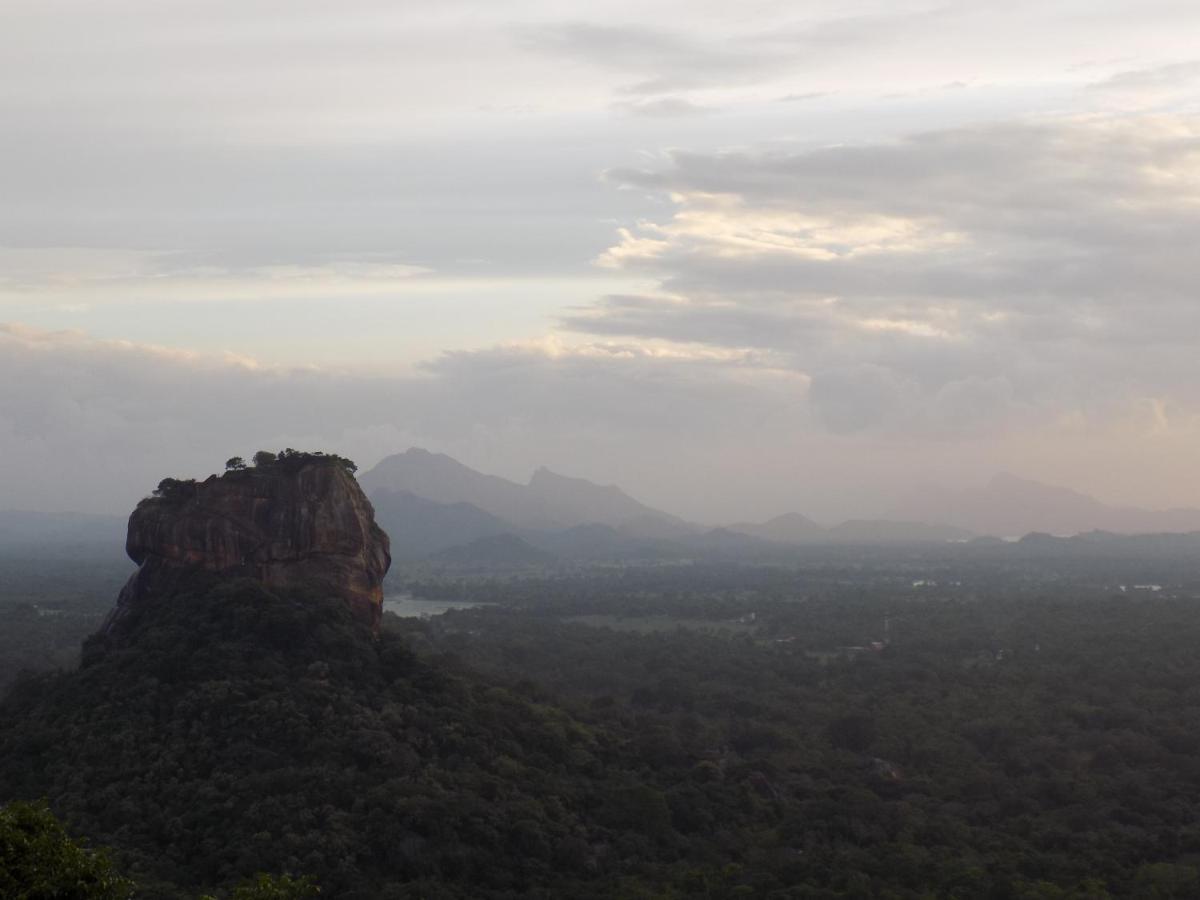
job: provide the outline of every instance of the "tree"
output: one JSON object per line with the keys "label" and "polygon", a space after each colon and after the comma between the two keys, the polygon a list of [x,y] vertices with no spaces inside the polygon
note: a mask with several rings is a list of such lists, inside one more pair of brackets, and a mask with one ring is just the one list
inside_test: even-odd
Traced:
{"label": "tree", "polygon": [[234,456],[227,460],[225,464],[225,469],[228,471],[238,471],[246,469],[247,465],[242,457],[238,456]]}
{"label": "tree", "polygon": [[43,805],[14,802],[0,809],[0,895],[11,900],[40,900],[44,898],[61,898],[65,900],[125,900],[133,895],[133,883],[115,873],[104,850],[89,850],[72,841],[54,815]]}
{"label": "tree", "polygon": [[[250,878],[246,879],[237,886],[230,895],[230,900],[306,900],[319,894],[320,890],[308,876],[296,878],[287,875],[275,876],[260,873]],[[217,900],[211,895],[204,895],[199,900]]]}
{"label": "tree", "polygon": [[863,715],[847,715],[837,718],[828,725],[827,734],[834,747],[857,753],[865,753],[876,740],[876,727],[873,719]]}
{"label": "tree", "polygon": [[[289,447],[279,452],[275,457],[274,462],[289,468],[294,469],[314,463],[331,463],[339,465],[351,474],[357,472],[357,465],[352,461],[333,453],[327,453],[323,451],[300,451]],[[257,453],[255,459],[259,459]]]}
{"label": "tree", "polygon": [[253,457],[253,462],[256,467],[268,467],[275,463],[277,459],[276,454],[269,451],[260,450],[255,453]]}
{"label": "tree", "polygon": [[170,501],[181,501],[194,494],[196,483],[195,479],[182,480],[168,477],[162,480],[153,492],[153,496],[163,498]]}
{"label": "tree", "polygon": [[243,882],[233,891],[232,900],[304,900],[320,893],[320,889],[307,877],[294,878],[286,875],[272,876],[261,873]]}

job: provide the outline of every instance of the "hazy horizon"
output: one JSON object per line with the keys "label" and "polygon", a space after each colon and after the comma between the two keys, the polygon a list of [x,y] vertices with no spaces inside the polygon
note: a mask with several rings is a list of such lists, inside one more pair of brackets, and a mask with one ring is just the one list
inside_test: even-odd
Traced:
{"label": "hazy horizon", "polygon": [[1194,350],[1200,200],[1199,7],[1175,3],[748,3],[482,4],[294,3],[15,2],[0,36],[1,110],[9,135],[0,158],[0,457],[8,464],[0,508],[125,513],[164,476],[204,476],[230,455],[288,446],[337,451],[367,467],[415,445],[522,483],[537,466],[619,487],[651,506],[712,524],[799,512],[825,522],[880,515],[919,484],[970,489],[1001,471],[1087,493],[1110,505],[1200,508],[1200,363]]}
{"label": "hazy horizon", "polygon": [[[1028,533],[1047,532],[1063,537],[1094,531],[1108,531],[1126,534],[1150,534],[1164,532],[1195,532],[1200,530],[1200,508],[1178,506],[1157,508],[1105,503],[1102,499],[1064,486],[1029,479],[1001,470],[983,482],[952,486],[928,483],[909,485],[885,506],[825,515],[789,507],[778,513],[720,518],[681,515],[669,507],[646,503],[651,513],[664,513],[695,526],[718,529],[771,523],[799,515],[822,529],[858,521],[875,521],[962,528],[981,536],[994,536],[1014,540]],[[489,469],[486,464],[466,467],[480,477],[501,479],[517,487],[532,487],[540,471],[604,489],[615,488],[638,503],[647,499],[610,480],[584,478],[572,472],[541,465],[528,472],[511,475]],[[0,513],[108,517],[125,518],[125,509],[40,509],[0,508]],[[376,474],[374,464],[358,467],[358,477],[368,476],[362,486],[374,497],[376,490],[395,491],[385,473],[382,481],[368,477]],[[457,466],[465,463],[442,452],[421,447],[411,447],[376,462],[387,462],[389,457],[448,458]],[[455,502],[444,497],[438,484],[400,488],[438,504]],[[171,475],[203,479],[220,472],[220,466],[188,472]],[[130,504],[151,492],[147,487]],[[509,511],[495,511],[503,520]]]}

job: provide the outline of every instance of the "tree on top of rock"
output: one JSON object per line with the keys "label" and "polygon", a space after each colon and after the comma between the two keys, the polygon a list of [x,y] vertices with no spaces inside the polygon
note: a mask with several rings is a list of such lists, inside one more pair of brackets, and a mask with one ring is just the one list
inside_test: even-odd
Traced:
{"label": "tree on top of rock", "polygon": [[275,454],[268,451],[257,451],[252,458],[255,468],[270,468],[274,466],[283,466],[289,469],[295,469],[313,463],[332,463],[340,466],[348,472],[352,474],[357,471],[357,466],[352,460],[332,453],[326,453],[322,451],[299,451],[292,448],[287,448]]}

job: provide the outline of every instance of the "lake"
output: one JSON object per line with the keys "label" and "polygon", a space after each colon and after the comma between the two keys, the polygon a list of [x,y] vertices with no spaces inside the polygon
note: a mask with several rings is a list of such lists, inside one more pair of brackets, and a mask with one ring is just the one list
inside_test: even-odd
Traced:
{"label": "lake", "polygon": [[440,615],[452,609],[464,609],[490,605],[485,603],[466,601],[427,600],[415,598],[410,594],[397,594],[386,597],[382,605],[384,612],[391,612],[400,617],[413,617],[422,618]]}

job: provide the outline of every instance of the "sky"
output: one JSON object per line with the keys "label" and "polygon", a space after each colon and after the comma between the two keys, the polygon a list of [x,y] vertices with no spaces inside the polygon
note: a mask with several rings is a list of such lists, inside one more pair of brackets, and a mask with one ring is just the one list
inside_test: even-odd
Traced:
{"label": "sky", "polygon": [[289,446],[338,452],[366,466],[413,445],[448,453],[472,467],[524,481],[537,466],[620,486],[646,502],[709,524],[799,511],[824,521],[877,514],[921,485],[976,486],[1001,470],[1086,491],[1108,502],[1156,507],[1200,505],[1200,302],[1200,6],[1191,1],[807,2],[376,0],[0,0],[0,460],[0,508],[125,512],[164,476],[205,476],[231,455]]}

